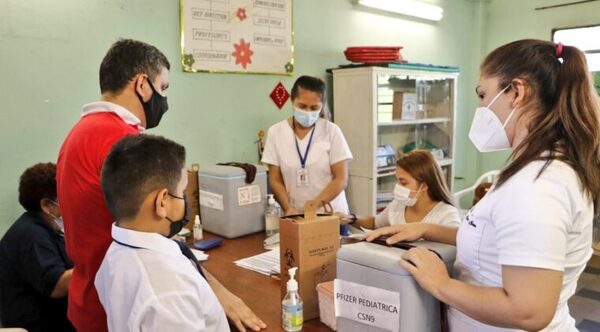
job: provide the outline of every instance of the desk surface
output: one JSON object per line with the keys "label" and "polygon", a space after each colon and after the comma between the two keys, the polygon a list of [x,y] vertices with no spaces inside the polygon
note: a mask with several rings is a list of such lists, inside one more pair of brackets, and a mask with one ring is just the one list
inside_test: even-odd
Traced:
{"label": "desk surface", "polygon": [[[284,331],[281,327],[281,313],[280,280],[236,266],[233,262],[237,260],[267,251],[263,247],[263,241],[266,236],[261,232],[234,239],[225,239],[221,247],[207,251],[209,259],[203,262],[203,266],[219,280],[222,284],[239,297],[268,325],[267,329],[262,331]],[[331,331],[328,327],[321,323],[319,318],[304,322],[303,331]],[[211,233],[204,232],[206,238],[215,237]]]}

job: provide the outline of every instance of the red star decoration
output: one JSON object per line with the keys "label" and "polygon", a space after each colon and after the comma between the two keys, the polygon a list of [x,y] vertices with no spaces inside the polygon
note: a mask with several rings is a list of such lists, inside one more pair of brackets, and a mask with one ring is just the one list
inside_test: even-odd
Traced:
{"label": "red star decoration", "polygon": [[245,68],[246,70],[247,65],[252,63],[251,58],[254,52],[250,49],[250,43],[246,43],[243,38],[241,39],[239,44],[234,44],[235,51],[231,53],[236,59],[235,65],[236,64],[241,64],[244,70]]}
{"label": "red star decoration", "polygon": [[279,82],[273,90],[270,95],[270,97],[280,110],[287,101],[290,95],[284,85],[280,82]]}
{"label": "red star decoration", "polygon": [[244,8],[238,8],[236,15],[241,22],[247,18],[246,11]]}

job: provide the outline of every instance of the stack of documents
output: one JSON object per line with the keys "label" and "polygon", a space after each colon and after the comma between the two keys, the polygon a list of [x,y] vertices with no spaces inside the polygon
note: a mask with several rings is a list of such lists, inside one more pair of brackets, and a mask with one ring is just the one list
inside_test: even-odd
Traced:
{"label": "stack of documents", "polygon": [[276,249],[268,251],[267,252],[239,260],[234,262],[236,265],[265,275],[271,275],[280,273],[280,261],[279,248],[277,247]]}

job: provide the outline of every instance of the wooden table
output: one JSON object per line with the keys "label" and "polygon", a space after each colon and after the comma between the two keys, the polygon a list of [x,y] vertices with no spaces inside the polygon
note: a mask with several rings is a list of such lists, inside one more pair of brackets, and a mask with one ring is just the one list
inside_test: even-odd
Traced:
{"label": "wooden table", "polygon": [[[263,247],[263,242],[266,236],[261,232],[234,239],[224,239],[223,246],[207,251],[209,259],[203,262],[203,266],[219,280],[222,284],[239,297],[253,310],[255,314],[267,324],[267,329],[262,331],[284,331],[281,326],[281,309],[280,282],[278,278],[270,277],[237,266],[232,262],[267,251]],[[304,322],[302,331],[332,331],[317,318]],[[216,236],[204,231],[204,239]]]}

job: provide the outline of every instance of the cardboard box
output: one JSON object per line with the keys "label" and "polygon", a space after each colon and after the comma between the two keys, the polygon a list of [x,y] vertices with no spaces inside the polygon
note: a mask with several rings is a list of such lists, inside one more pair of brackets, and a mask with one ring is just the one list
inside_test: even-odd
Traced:
{"label": "cardboard box", "polygon": [[332,280],[336,277],[336,252],[340,248],[339,229],[340,221],[338,216],[332,214],[331,207],[329,207],[329,213],[316,215],[318,203],[314,201],[308,201],[305,206],[305,216],[285,216],[280,219],[281,295],[282,300],[287,291],[286,286],[289,276],[288,270],[292,267],[299,267],[296,276],[299,287],[299,294],[303,302],[304,321],[319,317],[318,296],[316,286],[321,283]]}
{"label": "cardboard box", "polygon": [[319,301],[319,306],[320,318],[321,322],[326,325],[334,331],[337,331],[337,327],[335,314],[333,285],[334,283],[333,281],[329,281],[317,285],[317,289]]}
{"label": "cardboard box", "polygon": [[398,120],[402,118],[402,112],[403,96],[403,92],[399,91],[394,91],[393,97],[392,114],[392,119],[394,120]]}
{"label": "cardboard box", "polygon": [[185,227],[193,232],[195,214],[200,216],[199,189],[199,180],[198,176],[199,164],[196,163],[191,165],[187,172],[188,176],[188,185],[185,190],[185,193],[189,208],[190,212],[190,219],[188,223]]}
{"label": "cardboard box", "polygon": [[392,112],[392,119],[397,120],[413,120],[417,119],[417,94],[415,93],[403,91],[394,91],[393,97]]}

